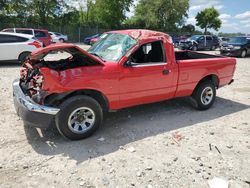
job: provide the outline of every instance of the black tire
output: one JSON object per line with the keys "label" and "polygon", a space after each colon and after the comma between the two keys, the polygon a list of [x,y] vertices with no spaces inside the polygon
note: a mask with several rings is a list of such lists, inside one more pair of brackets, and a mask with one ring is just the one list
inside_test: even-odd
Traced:
{"label": "black tire", "polygon": [[26,60],[27,56],[32,52],[23,52],[19,55],[18,60],[21,64],[22,63]]}
{"label": "black tire", "polygon": [[[86,138],[92,135],[100,126],[102,122],[103,118],[103,111],[99,103],[94,99],[90,97],[86,96],[75,96],[68,99],[60,105],[60,110],[56,116],[55,118],[56,126],[61,135],[71,140],[78,140]],[[80,114],[79,110],[75,111],[80,108],[85,108],[90,109],[95,114],[91,117],[93,117],[94,121],[93,125],[88,125],[91,127],[87,127],[87,130],[80,130],[79,127],[76,131],[78,130],[78,132],[73,132],[74,126],[78,125],[78,123],[69,123],[70,116],[71,117],[75,117],[71,115],[77,113],[77,117],[78,118],[71,118],[71,120],[80,118],[78,117],[83,118]],[[85,120],[81,119],[80,121],[84,121]],[[80,134],[80,131],[84,131],[82,132]],[[78,120],[74,120],[76,121],[78,122]],[[86,127],[86,122],[85,125]]]}
{"label": "black tire", "polygon": [[242,58],[246,57],[247,51],[246,50],[242,50],[241,53],[240,57]]}
{"label": "black tire", "polygon": [[216,49],[216,46],[213,45],[213,47],[212,45],[210,50],[213,51]]}
{"label": "black tire", "polygon": [[64,43],[65,41],[62,37],[61,39],[60,37],[59,42]]}
{"label": "black tire", "polygon": [[196,45],[195,44],[192,48],[193,51],[197,51],[198,49]]}
{"label": "black tire", "polygon": [[[196,108],[199,110],[206,110],[210,108],[213,104],[215,100],[216,96],[216,89],[214,84],[210,81],[204,81],[199,84],[192,95],[192,98],[195,100],[196,104]],[[211,99],[208,100],[203,98],[206,96]],[[208,94],[211,92],[212,92],[212,94]]]}

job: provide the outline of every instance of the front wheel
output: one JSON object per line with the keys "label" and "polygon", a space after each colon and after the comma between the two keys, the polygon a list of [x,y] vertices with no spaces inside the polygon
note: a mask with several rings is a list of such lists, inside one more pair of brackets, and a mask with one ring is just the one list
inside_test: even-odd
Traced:
{"label": "front wheel", "polygon": [[79,140],[90,136],[91,135],[98,129],[102,122],[103,116],[103,111],[99,103],[94,99],[90,97],[86,96],[77,96],[70,98],[61,104],[60,109],[55,119],[57,128],[60,133],[67,138],[73,140]]}
{"label": "front wheel", "polygon": [[216,96],[216,89],[214,84],[210,81],[205,81],[201,83],[197,86],[197,87],[192,96],[192,97],[196,102],[197,103],[196,108],[199,110],[206,110],[210,108],[213,104],[215,100]]}
{"label": "front wheel", "polygon": [[32,52],[24,52],[20,54],[18,58],[19,62],[22,63],[24,62],[31,53]]}
{"label": "front wheel", "polygon": [[196,45],[195,44],[192,48],[193,51],[197,51],[198,49]]}

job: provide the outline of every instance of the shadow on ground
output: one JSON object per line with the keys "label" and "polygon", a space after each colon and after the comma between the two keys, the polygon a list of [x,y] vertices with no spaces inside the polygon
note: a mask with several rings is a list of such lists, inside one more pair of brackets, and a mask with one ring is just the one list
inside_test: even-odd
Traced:
{"label": "shadow on ground", "polygon": [[[132,142],[180,128],[190,126],[232,114],[249,108],[249,106],[230,100],[218,97],[213,107],[206,111],[196,111],[189,105],[185,99],[177,99],[151,104],[139,106],[122,110],[115,113],[109,113],[102,127],[92,136],[84,140],[78,141],[70,141],[65,139],[54,129],[42,130],[25,126],[25,131],[28,141],[36,152],[43,155],[53,155],[62,154],[71,158],[77,161],[77,163],[81,163],[89,158],[93,158],[105,155],[114,152],[119,149],[119,146],[123,146]],[[101,142],[96,139],[104,137],[105,141]]]}
{"label": "shadow on ground", "polygon": [[19,62],[1,62],[0,60],[0,68],[16,68],[17,66],[17,68],[21,66],[21,63]]}

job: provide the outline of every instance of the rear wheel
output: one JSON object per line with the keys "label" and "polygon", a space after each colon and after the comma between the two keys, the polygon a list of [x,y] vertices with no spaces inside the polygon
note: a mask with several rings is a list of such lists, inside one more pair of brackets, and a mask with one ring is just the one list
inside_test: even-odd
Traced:
{"label": "rear wheel", "polygon": [[62,38],[58,40],[60,41],[58,42],[64,43],[66,41]]}
{"label": "rear wheel", "polygon": [[211,50],[213,51],[217,48],[214,46],[215,45],[211,46]]}
{"label": "rear wheel", "polygon": [[24,52],[20,54],[18,58],[19,62],[22,63],[27,59],[27,56],[32,52]]}
{"label": "rear wheel", "polygon": [[55,121],[56,119],[56,126],[59,132],[64,136],[69,139],[74,140],[79,140],[90,136],[91,135],[98,129],[102,122],[103,116],[103,111],[99,103],[94,99],[90,97],[86,96],[76,96],[71,98],[70,98],[61,104],[59,113],[57,115]]}
{"label": "rear wheel", "polygon": [[199,110],[206,110],[210,108],[213,104],[215,100],[216,96],[216,89],[214,84],[210,81],[205,81],[201,83],[197,86],[197,87],[192,96],[192,97],[196,102],[197,103],[196,108]]}
{"label": "rear wheel", "polygon": [[242,58],[246,57],[246,50],[242,50],[240,57]]}

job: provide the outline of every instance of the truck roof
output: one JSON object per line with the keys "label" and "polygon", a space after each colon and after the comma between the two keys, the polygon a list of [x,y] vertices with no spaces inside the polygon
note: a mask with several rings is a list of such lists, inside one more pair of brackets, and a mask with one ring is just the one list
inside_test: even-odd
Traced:
{"label": "truck roof", "polygon": [[137,40],[141,40],[140,41],[146,40],[150,38],[156,38],[163,37],[167,39],[170,43],[172,43],[172,39],[168,34],[161,32],[149,30],[143,29],[131,29],[127,30],[118,30],[107,32],[108,33],[116,33],[128,35],[133,38]]}

